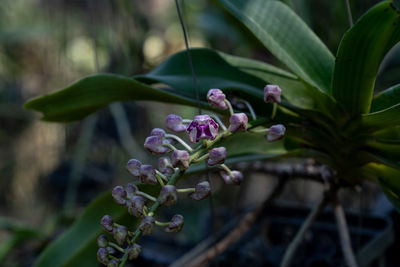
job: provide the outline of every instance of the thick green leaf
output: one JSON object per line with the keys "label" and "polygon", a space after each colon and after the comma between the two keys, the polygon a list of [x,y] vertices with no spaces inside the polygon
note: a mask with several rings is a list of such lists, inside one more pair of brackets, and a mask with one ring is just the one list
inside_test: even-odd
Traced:
{"label": "thick green leaf", "polygon": [[356,115],[368,113],[370,108],[375,81],[379,66],[383,58],[386,54],[400,39],[400,18],[399,11],[394,8],[391,1],[385,1],[370,9],[367,13],[360,18],[356,23],[344,36],[341,41],[337,54],[332,87],[332,94],[341,105],[347,110],[350,115]]}
{"label": "thick green leaf", "polygon": [[398,84],[383,91],[378,94],[373,98],[371,106],[371,112],[375,112],[383,110],[391,107],[395,105],[400,104],[400,84]]}
{"label": "thick green leaf", "polygon": [[399,104],[387,109],[365,115],[362,118],[362,123],[363,125],[373,129],[375,131],[377,131],[383,128],[397,126],[395,125],[400,125],[400,104]]}
{"label": "thick green leaf", "polygon": [[377,180],[386,196],[396,208],[400,212],[400,169],[393,168],[382,164],[369,164],[367,168],[368,172],[369,172],[377,176]]}
{"label": "thick green leaf", "polygon": [[[116,204],[112,198],[110,192],[106,192],[97,198],[88,206],[80,217],[70,228],[54,241],[47,246],[38,259],[35,265],[37,267],[60,266],[97,266],[98,264],[96,257],[97,246],[96,241],[97,238],[103,231],[100,225],[100,219],[106,214],[111,215],[116,221],[120,221],[127,213],[125,208]],[[136,220],[131,219],[132,223]]]}
{"label": "thick green leaf", "polygon": [[[64,89],[51,94],[35,98],[25,103],[25,108],[32,109],[43,113],[43,120],[64,122],[83,119],[85,117],[114,101],[143,100],[147,100],[188,105],[197,106],[197,102],[193,99],[177,94],[179,93],[154,88],[130,78],[113,74],[99,74],[86,77]],[[204,108],[211,108],[204,102],[200,104]]]}
{"label": "thick green leaf", "polygon": [[334,58],[330,52],[320,40],[296,14],[288,7],[284,4],[278,1],[258,0],[219,0],[220,3],[242,23],[259,39],[270,52],[282,62],[298,76],[305,81],[325,92],[329,92],[333,72]]}

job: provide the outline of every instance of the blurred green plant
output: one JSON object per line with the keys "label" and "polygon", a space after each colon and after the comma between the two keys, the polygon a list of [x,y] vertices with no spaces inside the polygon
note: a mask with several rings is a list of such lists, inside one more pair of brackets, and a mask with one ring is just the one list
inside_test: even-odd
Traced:
{"label": "blurred green plant", "polygon": [[[246,139],[249,149],[245,147],[236,154],[233,146],[229,155],[242,161],[254,159],[271,158],[270,156],[311,157],[335,171],[334,183],[339,187],[355,185],[366,180],[378,183],[393,205],[400,211],[400,152],[400,86],[394,86],[374,96],[375,81],[382,59],[400,39],[400,0],[383,1],[371,8],[344,34],[335,57],[302,20],[287,6],[280,1],[250,0],[218,0],[221,5],[252,32],[257,39],[282,63],[292,72],[286,71],[260,61],[233,56],[209,49],[191,49],[201,99],[204,100],[209,88],[219,88],[227,94],[236,94],[250,102],[259,118],[254,125],[270,125],[279,121],[287,126],[286,137],[278,151],[276,146],[258,146],[261,139],[251,138]],[[192,77],[185,53],[181,52],[172,56],[148,74],[129,78],[111,74],[98,74],[87,77],[60,91],[28,101],[24,107],[44,113],[42,120],[64,122],[82,119],[113,101],[147,100],[197,106],[198,102],[192,89]],[[265,84],[278,84],[282,89],[283,98],[276,117],[271,118],[272,105],[263,103],[263,88]],[[38,262],[37,266],[48,258],[54,258],[62,247],[70,245],[62,241],[75,233],[69,230],[57,242],[46,249]],[[96,206],[96,200],[90,208],[110,213],[104,205]],[[81,256],[81,251],[76,247],[69,257]],[[204,101],[199,104],[202,108],[211,109]],[[76,242],[89,240],[85,237],[76,237]],[[155,84],[163,84],[168,88],[157,88]]]}

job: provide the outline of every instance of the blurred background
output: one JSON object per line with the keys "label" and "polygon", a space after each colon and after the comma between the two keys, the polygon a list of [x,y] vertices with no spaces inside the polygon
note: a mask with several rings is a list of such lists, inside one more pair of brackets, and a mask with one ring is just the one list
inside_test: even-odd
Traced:
{"label": "blurred background", "polygon": [[[63,88],[85,76],[100,72],[108,72],[131,76],[149,71],[175,52],[184,49],[184,42],[173,0],[0,0],[0,227],[0,266],[30,266],[48,242],[68,227],[93,198],[119,184],[124,184],[132,180],[125,170],[125,163],[133,156],[143,162],[155,163],[153,158],[142,147],[145,138],[154,127],[162,127],[166,115],[173,113],[189,118],[197,112],[191,108],[148,102],[116,103],[79,122],[64,124],[41,122],[39,114],[23,109],[24,102],[31,98]],[[249,57],[275,64],[275,60],[250,33],[223,11],[214,0],[186,0],[181,2],[183,15],[187,28],[191,47],[207,47],[243,57]],[[286,0],[286,4],[292,7],[318,35],[334,54],[342,35],[349,28],[344,1]],[[218,179],[212,177],[214,191],[213,203],[215,207],[234,207],[240,198],[240,205],[255,204],[264,199],[274,179],[250,164],[247,168],[246,182],[242,188],[226,189]],[[362,194],[353,191],[342,196],[348,203],[347,207],[357,212],[379,209],[383,212],[390,211],[377,188],[372,185],[361,187]],[[190,240],[195,243],[202,238],[198,235],[199,217],[210,208],[207,200],[197,204],[183,201],[177,209],[186,214],[187,222],[184,232],[177,239]],[[281,200],[310,204],[320,197],[322,186],[309,181],[294,181],[285,190]],[[400,73],[400,50],[396,46],[384,60],[376,86],[376,92],[396,84]],[[351,0],[354,21],[378,0]],[[13,225],[39,230],[45,237],[38,238],[34,235],[16,236]]]}

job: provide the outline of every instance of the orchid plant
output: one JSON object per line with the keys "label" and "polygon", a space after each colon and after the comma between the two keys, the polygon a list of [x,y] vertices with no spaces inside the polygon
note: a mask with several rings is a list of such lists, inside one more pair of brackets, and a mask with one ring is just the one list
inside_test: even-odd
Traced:
{"label": "orchid plant", "polygon": [[[188,140],[199,145],[192,147],[177,136],[156,128],[145,141],[145,149],[156,154],[172,153],[170,157],[161,157],[158,169],[133,159],[127,163],[127,170],[143,183],[160,187],[158,197],[150,196],[132,184],[115,187],[112,194],[116,202],[125,207],[103,212],[107,215],[101,220],[103,228],[112,234],[117,243],[110,242],[102,235],[98,240],[98,260],[111,266],[123,265],[128,258],[136,258],[141,248],[136,242],[140,235],[150,233],[155,225],[166,226],[168,231],[177,231],[183,224],[183,217],[176,215],[168,222],[158,222],[153,215],[161,204],[168,205],[175,203],[179,192],[191,193],[191,197],[198,200],[208,195],[210,188],[206,181],[187,189],[176,189],[176,182],[181,178],[193,173],[217,167],[221,169],[221,177],[228,183],[239,183],[243,178],[241,173],[229,170],[229,163],[278,157],[312,158],[331,169],[333,174],[327,182],[335,192],[343,187],[352,187],[364,181],[376,182],[396,208],[400,210],[400,86],[396,85],[374,95],[375,80],[383,58],[400,40],[400,0],[389,0],[380,2],[362,15],[343,36],[335,57],[304,22],[284,3],[271,0],[217,0],[221,5],[250,31],[289,71],[277,67],[264,62],[230,55],[210,49],[190,49],[190,53],[198,81],[199,102],[193,89],[192,78],[186,52],[180,52],[172,56],[152,71],[132,78],[111,74],[98,74],[87,77],[60,91],[28,101],[24,107],[44,113],[42,120],[64,122],[82,119],[113,101],[148,100],[201,107],[221,116],[230,115],[229,127],[224,126],[218,116],[199,114],[192,120],[183,119],[173,113],[166,118],[166,128],[179,134],[186,131]],[[75,227],[65,233],[61,239],[48,247],[39,259],[37,265],[43,266],[53,261],[53,255],[69,241],[68,236],[76,234],[83,221],[78,221]],[[138,228],[132,232],[113,220],[126,211],[142,219]],[[279,140],[285,131],[285,138],[274,145],[269,144],[266,140],[254,136],[267,131],[267,141]],[[58,261],[75,259],[81,254],[78,248]],[[121,260],[111,255],[115,248],[124,254]],[[97,230],[91,232],[90,239],[99,234]],[[168,85],[168,89],[155,87],[158,84]],[[238,141],[245,143],[245,147],[236,146]],[[208,165],[197,163],[207,159]],[[145,205],[148,201],[153,202],[151,206]],[[96,206],[104,202],[97,200]]]}

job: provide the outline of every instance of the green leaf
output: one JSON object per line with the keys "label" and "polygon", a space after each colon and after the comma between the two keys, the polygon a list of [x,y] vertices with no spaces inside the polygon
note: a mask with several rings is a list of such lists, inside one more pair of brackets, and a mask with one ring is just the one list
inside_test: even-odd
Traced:
{"label": "green leaf", "polygon": [[363,125],[373,129],[375,131],[377,131],[383,128],[397,126],[395,125],[400,125],[400,104],[399,104],[387,109],[365,115],[362,118],[362,123]]}
{"label": "green leaf", "polygon": [[[98,264],[96,257],[97,248],[96,239],[103,231],[100,225],[101,218],[106,214],[111,215],[115,221],[120,221],[127,215],[126,208],[116,205],[109,191],[96,198],[85,210],[79,218],[70,228],[54,241],[48,245],[39,257],[35,265],[36,267],[59,266],[97,266]],[[135,221],[132,216],[129,216],[132,225]]]}
{"label": "green leaf", "polygon": [[391,107],[400,103],[400,84],[398,84],[383,91],[378,94],[373,98],[371,106],[371,112],[375,112],[383,110]]}
{"label": "green leaf", "polygon": [[352,28],[345,34],[340,43],[337,54],[332,86],[332,94],[341,105],[347,110],[350,115],[356,115],[368,113],[370,108],[375,81],[379,66],[386,53],[400,40],[399,11],[394,8],[391,1],[385,1],[378,4],[372,8],[360,18]]}
{"label": "green leaf", "polygon": [[[197,102],[193,99],[177,94],[179,93],[154,88],[130,78],[113,74],[97,74],[82,79],[64,89],[48,95],[38,97],[27,102],[23,107],[35,110],[43,113],[42,120],[65,122],[82,119],[87,116],[114,101],[143,100],[147,100],[195,106],[197,106]],[[211,108],[204,102],[200,104],[204,108]]]}
{"label": "green leaf", "polygon": [[333,72],[334,58],[328,49],[321,41],[297,15],[288,7],[284,4],[278,1],[256,0],[218,0],[222,5],[252,32],[264,45],[272,54],[282,62],[300,78],[324,92],[329,92]]}

